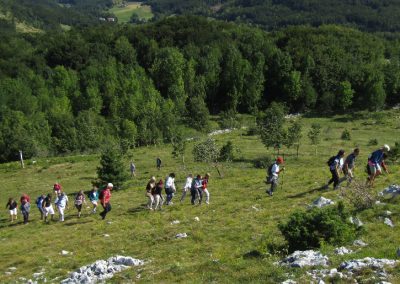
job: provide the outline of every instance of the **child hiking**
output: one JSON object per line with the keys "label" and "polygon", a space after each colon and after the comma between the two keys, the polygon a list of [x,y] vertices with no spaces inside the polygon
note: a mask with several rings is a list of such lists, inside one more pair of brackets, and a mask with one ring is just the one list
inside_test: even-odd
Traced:
{"label": "child hiking", "polygon": [[[368,166],[367,164],[369,176],[367,179],[367,184],[371,186],[373,186],[376,177],[382,174],[382,166],[387,174],[389,172],[384,162],[384,156],[390,151],[390,147],[386,144],[385,145],[371,154],[368,159]],[[382,164],[383,161],[383,166]]]}
{"label": "child hiking", "polygon": [[92,213],[96,213],[96,211],[98,204],[99,197],[98,188],[95,186],[94,185],[88,196],[90,201],[91,202],[93,206]]}
{"label": "child hiking", "polygon": [[345,155],[345,151],[341,149],[336,156],[332,156],[327,162],[329,169],[331,173],[332,177],[328,182],[325,188],[328,189],[330,184],[333,183],[333,189],[338,189],[340,181],[339,177],[339,173],[341,169],[341,160],[344,156]]}
{"label": "child hiking", "polygon": [[279,175],[283,170],[284,172],[284,168],[283,166],[281,170],[280,167],[280,165],[284,163],[284,162],[283,158],[279,156],[274,163],[269,166],[267,174],[268,174],[267,179],[267,183],[269,183],[271,184],[270,189],[265,192],[270,196],[273,196],[274,191],[277,189],[279,180]]}
{"label": "child hiking", "polygon": [[74,203],[76,208],[78,211],[78,218],[80,218],[81,217],[81,213],[83,204],[86,204],[86,202],[83,190],[80,190],[76,196],[75,199]]}
{"label": "child hiking", "polygon": [[17,203],[13,198],[9,198],[7,205],[6,203],[6,208],[8,208],[10,216],[10,222],[14,222],[12,221],[17,220],[17,207],[18,207]]}
{"label": "child hiking", "polygon": [[191,188],[192,183],[193,179],[193,175],[191,174],[189,174],[186,179],[185,186],[184,184],[182,195],[180,201],[182,203],[187,193]]}
{"label": "child hiking", "polygon": [[107,213],[111,211],[111,206],[110,202],[111,196],[111,190],[113,189],[113,185],[112,183],[108,183],[106,188],[101,191],[99,198],[102,206],[104,210],[100,214],[103,220],[106,218]]}

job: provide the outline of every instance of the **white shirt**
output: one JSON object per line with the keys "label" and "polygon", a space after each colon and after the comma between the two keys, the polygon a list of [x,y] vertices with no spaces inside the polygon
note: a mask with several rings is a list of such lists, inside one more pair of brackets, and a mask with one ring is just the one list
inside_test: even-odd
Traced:
{"label": "white shirt", "polygon": [[278,176],[280,169],[278,164],[276,163],[274,163],[271,170],[273,176],[278,177]]}
{"label": "white shirt", "polygon": [[166,186],[164,187],[174,189],[175,187],[174,180],[175,179],[169,176],[167,179],[166,184]]}
{"label": "white shirt", "polygon": [[63,208],[66,207],[66,203],[68,202],[68,198],[67,195],[62,195],[64,196],[57,197],[56,201],[55,199],[55,204],[59,207]]}
{"label": "white shirt", "polygon": [[184,188],[185,189],[190,189],[192,184],[193,178],[191,177],[187,177],[186,182]]}

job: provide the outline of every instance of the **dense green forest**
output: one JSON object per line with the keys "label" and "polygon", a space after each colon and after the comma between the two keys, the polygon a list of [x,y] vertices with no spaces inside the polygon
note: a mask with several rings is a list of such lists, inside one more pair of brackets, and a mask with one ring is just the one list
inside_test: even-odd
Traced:
{"label": "dense green forest", "polygon": [[114,140],[126,148],[172,140],[180,125],[186,125],[199,130],[207,130],[208,114],[220,114],[224,117],[233,117],[237,112],[259,114],[273,101],[283,102],[291,112],[317,110],[337,112],[353,109],[379,109],[400,103],[400,46],[398,41],[394,41],[340,26],[293,27],[270,33],[252,27],[191,16],[167,18],[155,23],[139,26],[101,25],[61,32],[30,34],[16,34],[11,27],[1,30],[0,59],[0,161],[14,160],[19,149],[23,149],[27,157],[56,154],[96,151],[106,141]]}
{"label": "dense green forest", "polygon": [[318,26],[324,24],[336,24],[345,25],[358,28],[365,31],[398,32],[400,29],[400,2],[396,0],[326,0],[322,1],[318,0],[183,0],[147,0],[146,2],[152,6],[153,10],[158,17],[174,14],[184,14],[188,13],[214,17],[220,19],[258,25],[268,30],[273,30],[291,25],[299,25],[308,24],[314,26]]}

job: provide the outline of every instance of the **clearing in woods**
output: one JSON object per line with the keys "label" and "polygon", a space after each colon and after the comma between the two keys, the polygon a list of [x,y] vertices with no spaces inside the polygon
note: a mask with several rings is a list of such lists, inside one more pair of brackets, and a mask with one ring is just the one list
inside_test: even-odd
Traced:
{"label": "clearing in woods", "polygon": [[153,16],[150,5],[143,5],[142,2],[127,2],[124,4],[120,4],[116,5],[111,9],[109,11],[114,14],[118,19],[118,21],[124,23],[129,22],[130,19],[133,14],[135,14],[141,19],[147,20],[152,18]]}

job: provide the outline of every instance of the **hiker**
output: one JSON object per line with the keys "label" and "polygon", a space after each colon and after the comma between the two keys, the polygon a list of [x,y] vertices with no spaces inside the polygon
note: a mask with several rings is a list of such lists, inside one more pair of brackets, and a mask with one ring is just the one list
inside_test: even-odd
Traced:
{"label": "hiker", "polygon": [[36,204],[41,216],[40,220],[43,220],[44,216],[44,210],[42,206],[43,200],[44,200],[46,196],[43,194],[39,196],[36,200]]}
{"label": "hiker", "polygon": [[187,193],[191,188],[192,183],[193,179],[193,175],[191,174],[189,174],[186,179],[185,186],[184,184],[182,195],[180,201],[182,203]]}
{"label": "hiker", "polygon": [[157,157],[156,160],[156,166],[159,171],[161,168],[162,161],[161,161],[160,157]]}
{"label": "hiker", "polygon": [[[209,204],[209,196],[210,196],[209,192],[207,188],[208,188],[208,181],[210,177],[210,174],[208,173],[206,173],[202,181],[202,186],[200,190],[201,191],[205,194],[206,198],[205,204]],[[202,199],[202,195],[201,193],[201,198],[199,200],[199,204],[201,204]]]}
{"label": "hiker", "polygon": [[111,194],[111,190],[113,189],[113,185],[112,183],[108,183],[106,188],[102,190],[99,197],[100,201],[101,204],[104,210],[100,214],[100,215],[102,218],[104,220],[107,214],[107,213],[111,211],[111,206],[110,202]]}
{"label": "hiker", "polygon": [[10,222],[14,222],[12,221],[17,220],[17,203],[13,198],[9,198],[7,205],[6,203],[6,208],[8,208],[10,216]]}
{"label": "hiker", "polygon": [[356,159],[360,152],[359,148],[355,148],[353,152],[347,156],[345,160],[343,165],[342,170],[347,179],[348,183],[348,185],[351,183],[354,178],[354,173],[355,163]]}
{"label": "hiker", "polygon": [[163,184],[163,182],[161,178],[158,183],[157,183],[153,189],[153,190],[152,194],[154,199],[154,208],[152,209],[157,210],[158,207],[161,211],[164,200],[162,196]]}
{"label": "hiker", "polygon": [[23,215],[23,223],[26,224],[27,224],[29,220],[30,206],[30,198],[26,198],[27,195],[26,195],[21,196],[21,207],[20,207],[22,215]]}
{"label": "hiker", "polygon": [[62,189],[61,185],[57,182],[53,185],[53,189],[56,197],[58,197],[60,192],[62,191]]}
{"label": "hiker", "polygon": [[270,189],[265,192],[270,196],[273,196],[273,192],[277,189],[278,184],[279,176],[280,173],[286,169],[283,166],[281,170],[279,166],[285,162],[281,156],[277,157],[276,161],[269,166],[268,169],[267,183],[269,183],[271,184]]}
{"label": "hiker", "polygon": [[147,203],[147,209],[152,210],[153,210],[152,205],[153,207],[154,199],[152,192],[154,192],[154,189],[156,185],[155,183],[156,179],[153,175],[148,182],[146,186],[146,191],[145,196],[149,199]]}
{"label": "hiker", "polygon": [[170,173],[168,177],[166,178],[165,187],[165,191],[167,196],[166,199],[166,205],[171,205],[173,204],[172,199],[176,191],[175,182],[175,175],[174,173]]}
{"label": "hiker", "polygon": [[49,193],[45,198],[43,201],[42,206],[43,209],[44,207],[44,222],[47,222],[47,218],[50,213],[51,216],[51,221],[53,221],[55,212],[54,211],[53,207],[51,201],[52,203],[52,195]]}
{"label": "hiker", "polygon": [[83,190],[80,190],[76,196],[75,199],[75,203],[74,201],[75,206],[78,211],[78,218],[82,217],[81,216],[81,212],[83,204],[86,204],[85,196]]}
{"label": "hiker", "polygon": [[131,177],[134,177],[135,175],[136,167],[134,163],[133,162],[132,160],[130,163],[130,167]]}
{"label": "hiker", "polygon": [[58,210],[59,214],[59,220],[60,222],[64,222],[64,213],[65,209],[68,209],[68,199],[67,195],[63,192],[59,192],[58,196],[56,197],[55,204]]}
{"label": "hiker", "polygon": [[30,198],[27,194],[23,193],[20,199],[21,204],[22,202],[23,201],[21,200],[26,199],[27,202],[30,203]]}
{"label": "hiker", "polygon": [[194,205],[195,205],[196,197],[200,200],[202,197],[202,191],[201,193],[202,187],[202,179],[201,175],[197,175],[195,179],[193,179],[191,189],[191,204]]}
{"label": "hiker", "polygon": [[333,183],[333,187],[334,189],[338,189],[340,181],[339,176],[341,159],[344,157],[345,153],[345,151],[341,149],[336,156],[332,156],[328,161],[327,163],[329,167],[330,171],[332,175],[332,178],[330,179],[325,187],[325,189],[328,189],[330,184]]}
{"label": "hiker", "polygon": [[96,210],[98,205],[99,195],[97,186],[93,185],[93,187],[88,196],[90,201],[91,202],[93,206],[92,213],[96,213]]}
{"label": "hiker", "polygon": [[371,186],[375,185],[374,184],[375,178],[381,174],[382,174],[382,161],[383,163],[385,172],[389,174],[389,172],[384,162],[384,155],[388,153],[390,151],[390,147],[386,144],[385,145],[371,154],[368,159],[368,171],[369,175],[367,179],[367,183]]}

